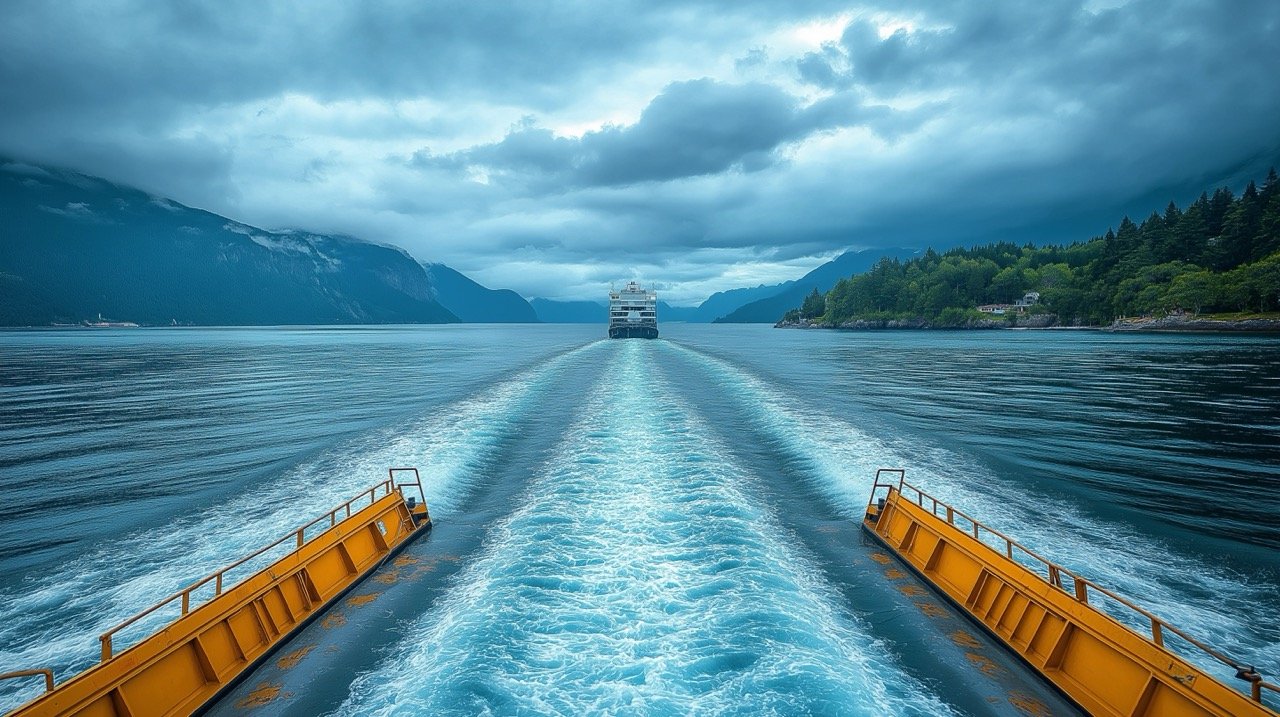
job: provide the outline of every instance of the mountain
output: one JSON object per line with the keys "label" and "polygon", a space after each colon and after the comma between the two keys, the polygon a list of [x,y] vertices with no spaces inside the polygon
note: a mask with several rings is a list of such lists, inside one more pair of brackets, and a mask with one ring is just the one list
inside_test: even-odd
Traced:
{"label": "mountain", "polygon": [[657,303],[657,314],[660,321],[675,322],[709,322],[710,318],[703,319],[700,307],[674,307],[660,300]]}
{"label": "mountain", "polygon": [[[730,290],[714,294],[697,307],[682,307],[672,306],[662,301],[658,302],[658,321],[700,323],[710,323],[718,317],[753,299],[761,290],[778,291],[793,282],[787,284]],[[540,320],[549,323],[597,323],[607,320],[607,306],[606,302],[580,301],[561,301],[536,298],[530,301]]]}
{"label": "mountain", "polygon": [[[606,302],[580,301],[563,301],[535,298],[530,302],[540,320],[547,323],[596,323],[605,324],[608,320],[608,308]],[[698,307],[674,307],[660,300],[657,305],[658,322],[708,322],[710,319],[701,319]]]}
{"label": "mountain", "polygon": [[508,289],[489,289],[444,264],[430,263],[425,265],[426,273],[434,291],[433,296],[442,305],[464,322],[473,323],[538,323],[539,318],[533,307],[517,293]]}
{"label": "mountain", "polygon": [[716,319],[715,323],[775,323],[789,310],[800,306],[807,295],[816,288],[821,294],[829,291],[839,279],[862,273],[868,270],[883,257],[909,258],[917,253],[914,249],[899,249],[849,251],[814,269],[798,280],[781,285],[782,289],[773,295],[747,303],[726,315]]}
{"label": "mountain", "polygon": [[768,285],[762,285],[752,288],[738,288],[714,293],[699,305],[699,321],[711,322],[720,317],[726,316],[740,307],[757,300],[772,297],[796,282],[792,280],[780,284]]}
{"label": "mountain", "polygon": [[434,290],[425,269],[404,251],[351,238],[296,231],[267,231],[101,179],[70,172],[0,159],[0,325],[42,325],[78,322],[96,316],[145,324],[242,325],[456,322],[458,318],[433,298]]}
{"label": "mountain", "polygon": [[[746,323],[751,322],[774,323],[788,310],[801,305],[804,297],[815,287],[824,292],[830,289],[841,278],[865,271],[883,256],[910,258],[916,251],[908,249],[850,251],[816,268],[800,279],[777,284],[733,289],[714,293],[696,307],[673,307],[659,300],[658,309],[659,322],[676,321],[695,323],[721,322]],[[539,298],[530,301],[540,320],[550,323],[594,323],[606,321],[607,303],[590,301],[558,301]]]}
{"label": "mountain", "polygon": [[[602,302],[584,301],[560,301],[541,298],[535,298],[530,302],[540,320],[547,323],[596,323],[605,324],[608,320],[608,305]],[[661,322],[661,313],[658,318]]]}

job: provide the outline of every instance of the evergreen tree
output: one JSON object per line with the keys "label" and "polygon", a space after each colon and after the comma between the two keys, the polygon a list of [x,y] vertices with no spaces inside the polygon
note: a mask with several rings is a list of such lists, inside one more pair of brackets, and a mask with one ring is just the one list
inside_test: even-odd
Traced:
{"label": "evergreen tree", "polygon": [[801,314],[804,318],[813,319],[822,316],[826,310],[826,301],[824,296],[815,287],[810,294],[806,297],[801,308]]}
{"label": "evergreen tree", "polygon": [[1277,176],[1276,170],[1273,166],[1269,172],[1260,193],[1261,214],[1259,224],[1259,231],[1255,241],[1255,255],[1259,257],[1267,257],[1280,251],[1280,180]]}
{"label": "evergreen tree", "polygon": [[1255,184],[1251,181],[1245,191],[1228,212],[1225,218],[1221,240],[1222,249],[1220,257],[1224,262],[1220,268],[1230,268],[1261,257],[1255,256],[1254,245],[1261,226],[1262,210],[1259,194]]}

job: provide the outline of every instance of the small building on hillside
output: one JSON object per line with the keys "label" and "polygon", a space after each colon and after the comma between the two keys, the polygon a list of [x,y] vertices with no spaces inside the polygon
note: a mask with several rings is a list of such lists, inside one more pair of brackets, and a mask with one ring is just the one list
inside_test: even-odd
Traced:
{"label": "small building on hillside", "polygon": [[1017,300],[1014,304],[993,304],[981,305],[976,308],[980,312],[995,315],[1003,315],[1010,312],[1019,313],[1025,313],[1028,308],[1037,303],[1040,297],[1039,292],[1030,291],[1032,292],[1026,292],[1022,298]]}

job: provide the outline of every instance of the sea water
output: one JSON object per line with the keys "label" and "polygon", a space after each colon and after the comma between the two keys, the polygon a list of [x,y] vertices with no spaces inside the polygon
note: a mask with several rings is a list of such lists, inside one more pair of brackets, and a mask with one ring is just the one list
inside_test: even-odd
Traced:
{"label": "sea water", "polygon": [[[665,325],[661,340],[602,341],[596,326],[513,326],[0,332],[0,671],[48,665],[62,678],[94,663],[97,634],[186,584],[340,503],[403,464],[421,468],[437,531],[413,551],[428,556],[454,536],[453,566],[432,583],[405,585],[389,624],[360,655],[334,657],[308,710],[344,713],[563,714],[942,714],[975,711],[957,685],[919,668],[926,655],[890,627],[862,597],[879,588],[848,568],[869,550],[852,535],[877,467],[905,468],[910,481],[1272,675],[1280,671],[1279,599],[1280,339],[1244,336],[1143,336],[1051,331],[834,333],[749,326]],[[11,708],[39,689],[0,683],[0,707]]]}

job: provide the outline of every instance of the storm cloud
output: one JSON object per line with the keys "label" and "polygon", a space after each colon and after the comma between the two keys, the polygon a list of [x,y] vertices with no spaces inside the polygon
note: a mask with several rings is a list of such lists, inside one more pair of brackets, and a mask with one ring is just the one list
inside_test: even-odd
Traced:
{"label": "storm cloud", "polygon": [[1128,213],[1145,214],[1172,199],[1185,202],[1207,187],[1259,176],[1280,157],[1280,4],[1258,1],[905,3],[761,2],[476,3],[472,2],[40,2],[14,0],[0,25],[0,152],[18,160],[53,164],[103,176],[257,225],[340,232],[402,246],[421,260],[446,262],[488,284],[553,298],[594,298],[603,283],[632,276],[660,284],[675,301],[694,302],[715,290],[791,278],[843,249],[883,246],[948,246],[1000,239],[1036,242],[1087,239]]}

